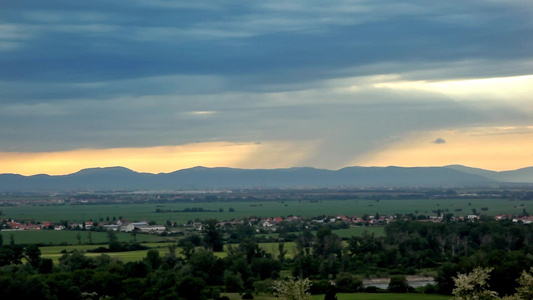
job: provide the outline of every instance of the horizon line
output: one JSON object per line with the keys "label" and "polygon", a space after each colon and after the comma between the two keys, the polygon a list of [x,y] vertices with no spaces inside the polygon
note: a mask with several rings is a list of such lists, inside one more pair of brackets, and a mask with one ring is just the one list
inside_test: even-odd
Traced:
{"label": "horizon line", "polygon": [[437,166],[433,165],[427,166],[401,166],[397,165],[379,166],[363,166],[357,165],[347,166],[335,169],[329,168],[323,168],[308,166],[296,166],[280,168],[253,168],[231,167],[224,166],[210,167],[199,165],[175,170],[168,172],[159,172],[155,173],[149,172],[138,171],[128,167],[118,165],[110,166],[101,166],[82,168],[75,172],[62,174],[56,174],[38,173],[26,175],[18,173],[5,172],[0,174],[1,175],[17,175],[27,177],[43,175],[50,176],[66,176],[76,174],[83,171],[89,170],[106,169],[119,168],[126,169],[133,172],[143,174],[151,174],[155,175],[160,174],[168,174],[180,171],[193,169],[197,168],[214,169],[220,168],[242,170],[282,170],[304,168],[333,171],[338,171],[347,168],[359,167],[360,168],[387,168],[391,167],[402,168],[440,168],[456,166],[481,170],[499,173],[509,171],[515,171],[533,167],[533,166],[527,166],[519,168],[499,171],[475,167],[468,166],[460,164],[446,164],[448,165]]}

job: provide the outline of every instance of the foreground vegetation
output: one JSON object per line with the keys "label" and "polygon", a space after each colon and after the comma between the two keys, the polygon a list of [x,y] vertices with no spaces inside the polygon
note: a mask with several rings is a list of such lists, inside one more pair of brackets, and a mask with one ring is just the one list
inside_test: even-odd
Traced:
{"label": "foreground vegetation", "polygon": [[[273,282],[289,277],[310,279],[312,299],[330,299],[336,293],[336,299],[448,299],[457,285],[456,279],[459,273],[468,274],[479,267],[492,269],[487,282],[498,297],[515,293],[521,272],[533,266],[533,229],[528,218],[531,202],[510,199],[401,199],[400,194],[394,199],[387,198],[328,200],[313,199],[285,200],[280,198],[234,202],[218,202],[216,196],[205,202],[176,202],[161,200],[126,205],[115,203],[81,204],[77,202],[49,205],[20,201],[0,208],[4,225],[13,218],[24,222],[55,221],[65,225],[94,221],[94,227],[66,226],[67,230],[0,231],[0,298],[71,299],[236,299],[252,296],[256,299],[274,299]],[[150,223],[167,224],[163,235],[105,231],[103,224],[110,224],[122,218],[132,221],[146,220]],[[409,286],[408,276],[421,275],[434,277],[426,286],[415,288]],[[363,285],[363,281],[374,277],[389,278],[388,288]],[[304,217],[281,221],[269,228],[263,222],[269,218],[292,215]],[[511,214],[520,220],[504,219],[497,221],[492,215]],[[472,218],[454,218],[470,214],[477,214]],[[357,221],[339,216],[358,216]],[[312,220],[304,218],[318,216]]]}
{"label": "foreground vegetation", "polygon": [[[198,299],[219,298],[226,293],[256,294],[257,299],[269,299],[272,292],[272,281],[290,275],[302,278],[309,278],[312,282],[310,292],[315,295],[326,294],[333,280],[340,299],[379,299],[384,292],[407,293],[411,300],[417,292],[423,300],[427,294],[441,293],[450,296],[455,285],[454,278],[459,273],[468,273],[476,267],[492,267],[492,277],[488,281],[492,289],[501,296],[513,294],[518,285],[516,279],[533,265],[533,230],[529,224],[514,223],[509,220],[496,221],[492,218],[483,218],[473,222],[451,222],[437,223],[399,220],[386,226],[382,237],[366,232],[343,241],[327,224],[314,233],[304,229],[292,244],[281,242],[268,244],[269,251],[255,241],[253,231],[239,230],[233,233],[223,233],[214,220],[208,221],[202,236],[192,235],[180,239],[178,243],[151,243],[152,249],[131,252],[132,259],[117,259],[114,250],[138,248],[133,241],[120,242],[113,232],[108,232],[108,245],[98,245],[105,253],[84,253],[79,250],[90,251],[84,246],[65,246],[58,257],[52,257],[45,247],[15,244],[12,240],[2,239],[3,245],[0,249],[0,288],[3,298],[16,297],[46,299],[81,299],[89,294],[110,299]],[[405,275],[423,273],[434,272],[436,284],[416,289],[409,287]],[[362,279],[372,276],[390,276],[388,290],[363,286]],[[242,241],[237,244],[226,244],[233,234],[242,234],[234,239]],[[290,247],[294,249],[293,255],[288,255]],[[370,296],[361,292],[379,293]],[[341,293],[361,293],[345,296]]]}

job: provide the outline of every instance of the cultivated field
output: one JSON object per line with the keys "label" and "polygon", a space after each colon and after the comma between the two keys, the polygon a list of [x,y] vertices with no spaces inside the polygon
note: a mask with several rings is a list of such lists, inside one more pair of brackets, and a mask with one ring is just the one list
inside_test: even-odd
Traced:
{"label": "cultivated field", "polygon": [[[79,234],[81,244],[90,244],[89,236],[89,232],[92,239],[92,244],[97,244],[108,243],[107,232],[82,231],[66,230],[57,231],[53,230],[32,230],[30,231],[0,231],[4,239],[5,243],[8,243],[12,234],[15,244],[31,244],[54,245],[78,245],[78,236]],[[168,240],[170,238],[165,238],[157,235],[137,234],[135,238],[137,242],[159,242]],[[120,242],[129,242],[133,240],[133,235],[129,233],[122,233],[118,232],[117,236]]]}
{"label": "cultivated field", "polygon": [[[162,224],[168,220],[182,224],[190,221],[214,218],[221,220],[238,219],[251,216],[268,217],[295,215],[306,217],[329,215],[361,216],[365,214],[373,215],[377,213],[384,215],[399,213],[408,213],[430,215],[436,215],[435,211],[450,212],[457,216],[471,214],[474,208],[480,213],[485,215],[508,214],[519,214],[524,210],[533,211],[532,202],[495,199],[468,199],[436,200],[432,199],[416,200],[359,200],[325,200],[314,203],[307,201],[291,201],[237,202],[146,204],[78,205],[46,206],[21,205],[14,207],[2,207],[3,217],[31,221],[56,221],[65,220],[79,222],[92,220],[96,221],[122,217],[130,221],[150,220]],[[107,234],[103,232],[91,232],[92,245],[89,245],[89,231],[62,231],[43,230],[39,231],[1,231],[5,242],[9,242],[12,234],[16,244],[30,244],[57,245],[52,247],[42,247],[43,257],[58,259],[64,250],[69,252],[77,249],[84,252],[107,242]],[[162,256],[166,253],[168,243],[176,242],[176,237],[163,237],[156,235],[137,234],[135,240],[142,243],[150,243],[150,247],[158,248]],[[333,231],[338,235],[345,238],[361,235],[365,230],[379,236],[384,234],[383,227],[355,227]],[[113,257],[118,257],[124,261],[133,261],[142,259],[146,255],[146,251],[133,251],[131,252],[108,253]],[[206,210],[216,210],[216,212],[200,212],[156,213],[156,209],[167,210],[180,210],[193,207],[202,208]],[[119,241],[130,242],[134,237],[129,233],[117,233]],[[277,244],[263,243],[262,248],[268,252],[276,252]],[[287,256],[293,256],[294,245],[286,242]],[[236,211],[229,213],[230,208]],[[278,234],[267,234],[274,237]],[[220,257],[226,253],[218,253]],[[91,256],[100,254],[87,254]]]}
{"label": "cultivated field", "polygon": [[[109,243],[106,232],[83,231],[65,230],[58,231],[52,230],[41,230],[37,231],[0,231],[6,243],[8,243],[12,235],[16,244],[62,245],[67,245],[78,246],[78,236],[79,234],[81,244],[90,246],[89,233],[92,239],[92,245]],[[345,229],[333,230],[333,232],[342,238],[348,238],[352,236],[359,236],[365,231],[373,233],[377,236],[384,236],[384,227],[378,226],[362,227],[352,227]],[[140,243],[151,243],[174,242],[180,237],[173,237],[169,236],[165,237],[157,235],[137,234],[134,239]],[[117,236],[120,242],[131,242],[134,238],[131,233],[126,233],[118,232]],[[277,233],[267,234],[272,237],[277,237]]]}
{"label": "cultivated field", "polygon": [[[48,221],[57,222],[64,220],[80,222],[92,220],[97,221],[122,217],[130,221],[148,220],[163,223],[168,220],[182,224],[196,219],[203,220],[213,218],[220,220],[226,220],[237,219],[249,216],[266,217],[273,217],[293,215],[308,217],[323,215],[332,215],[361,216],[365,214],[372,215],[376,214],[387,215],[398,213],[407,213],[429,215],[436,215],[435,211],[439,210],[452,213],[456,216],[464,216],[472,213],[472,209],[476,209],[478,213],[486,215],[509,214],[520,214],[524,210],[533,211],[533,204],[529,201],[514,201],[498,199],[431,199],[409,200],[359,200],[323,200],[318,202],[298,201],[228,202],[196,203],[171,203],[157,204],[153,203],[139,204],[81,205],[45,206],[21,205],[13,207],[2,207],[3,217],[12,218],[18,220]],[[181,210],[194,207],[209,210],[216,210],[216,212],[172,212],[156,213],[156,210]],[[230,208],[234,208],[234,212],[229,212]],[[483,212],[481,208],[489,208]],[[224,212],[217,212],[220,208]]]}
{"label": "cultivated field", "polygon": [[[66,252],[71,252],[75,250],[82,251],[85,255],[93,257],[101,255],[101,253],[89,253],[86,251],[102,246],[100,245],[68,245],[66,246],[48,246],[40,247],[41,253],[43,258],[52,258],[55,262]],[[141,250],[137,251],[133,251],[109,253],[104,253],[112,257],[116,257],[125,262],[142,260],[146,255],[147,250]],[[161,257],[169,252],[167,246],[172,243],[166,242],[160,242],[158,243],[142,243],[142,245],[158,250]],[[276,256],[278,255],[278,243],[261,243],[260,246],[263,250]],[[286,257],[290,258],[294,256],[296,252],[296,246],[294,242],[288,242],[284,244],[287,251]],[[213,253],[219,257],[225,257],[227,254],[228,245],[225,245],[225,251]],[[176,255],[180,256],[181,247],[176,248]],[[195,251],[203,251],[203,247],[198,247]],[[232,244],[233,247],[238,247],[238,244]]]}

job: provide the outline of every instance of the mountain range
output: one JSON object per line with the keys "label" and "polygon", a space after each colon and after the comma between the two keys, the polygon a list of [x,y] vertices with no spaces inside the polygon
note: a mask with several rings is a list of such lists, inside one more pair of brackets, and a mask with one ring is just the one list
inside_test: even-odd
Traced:
{"label": "mountain range", "polygon": [[496,186],[505,183],[533,183],[533,167],[509,171],[498,172],[458,165],[451,165],[442,167],[348,167],[337,170],[318,169],[307,167],[280,169],[248,169],[196,167],[168,173],[141,173],[122,167],[90,168],[72,174],[53,176],[44,174],[29,176],[14,174],[0,174],[0,192],[82,191],[116,191],[121,190],[136,191],[187,190],[194,190],[244,188],[310,188],[333,187],[480,187]]}

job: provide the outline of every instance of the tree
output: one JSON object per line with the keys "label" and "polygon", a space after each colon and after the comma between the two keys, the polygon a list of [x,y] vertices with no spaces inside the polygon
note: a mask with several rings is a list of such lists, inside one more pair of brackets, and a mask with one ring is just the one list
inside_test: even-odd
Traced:
{"label": "tree", "polygon": [[259,245],[258,243],[248,238],[244,238],[246,239],[242,240],[239,246],[239,249],[246,257],[249,264],[253,258],[256,257],[257,258],[264,257],[266,253],[265,252]]}
{"label": "tree", "polygon": [[242,240],[246,238],[252,238],[255,232],[255,228],[246,224],[236,224],[234,228],[234,230],[231,234],[232,239],[237,240]]}
{"label": "tree", "polygon": [[75,250],[71,253],[66,253],[62,255],[59,259],[59,264],[61,267],[69,269],[69,271],[81,270],[84,269],[93,269],[95,265],[94,259],[87,256],[83,253],[78,250]]}
{"label": "tree", "polygon": [[285,260],[285,255],[286,255],[288,251],[285,249],[285,245],[284,242],[280,241],[278,244],[278,249],[279,253],[278,255],[278,259],[282,265]]}
{"label": "tree", "polygon": [[336,284],[331,283],[326,291],[325,295],[324,300],[338,300],[337,296],[336,298],[337,289],[335,285]]}
{"label": "tree", "polygon": [[192,242],[188,241],[182,246],[182,250],[181,252],[185,257],[186,261],[187,259],[188,261],[195,252],[195,246]]}
{"label": "tree", "polygon": [[24,251],[24,253],[25,257],[30,265],[35,268],[38,268],[41,262],[41,251],[37,245],[34,244],[27,246]]}
{"label": "tree", "polygon": [[401,275],[395,275],[390,277],[389,283],[387,289],[392,292],[395,293],[404,293],[408,292],[409,287],[408,282],[405,276]]}
{"label": "tree", "polygon": [[38,268],[38,272],[41,274],[49,274],[53,272],[54,266],[53,260],[49,258],[41,258],[40,261]]}
{"label": "tree", "polygon": [[210,219],[206,221],[206,224],[205,229],[206,235],[204,239],[205,245],[207,249],[211,249],[214,252],[221,252],[223,249],[223,243],[222,236],[216,227],[216,226],[218,222],[216,219]]}
{"label": "tree", "polygon": [[177,244],[172,244],[172,243],[167,246],[167,247],[169,251],[168,255],[171,257],[176,257],[176,250],[178,246]]}
{"label": "tree", "polygon": [[234,293],[235,292],[241,292],[243,289],[243,281],[242,277],[240,273],[235,273],[228,270],[227,269],[224,273],[224,279],[223,279],[225,287],[226,292]]}
{"label": "tree", "polygon": [[205,281],[197,277],[187,276],[178,284],[177,288],[179,296],[185,299],[189,300],[193,300],[206,299],[205,295],[201,293],[206,290],[206,285]]}
{"label": "tree", "polygon": [[308,255],[310,254],[310,248],[314,239],[314,235],[309,231],[311,230],[305,229],[298,237],[295,242],[299,253],[303,255],[303,254]]}
{"label": "tree", "polygon": [[24,248],[20,245],[7,245],[0,248],[0,266],[8,265],[13,264],[20,264],[22,263],[23,253]]}
{"label": "tree", "polygon": [[487,282],[490,276],[489,273],[494,269],[490,268],[486,268],[476,267],[471,273],[467,274],[459,274],[455,277],[453,279],[455,283],[455,287],[452,292],[455,300],[482,300],[499,299],[496,292],[489,290],[489,285]]}
{"label": "tree", "polygon": [[110,251],[121,251],[122,249],[122,247],[118,241],[118,238],[116,232],[113,231],[108,229],[107,234],[109,245],[109,247],[108,245]]}
{"label": "tree", "polygon": [[273,282],[274,295],[281,300],[310,300],[311,296],[308,290],[310,289],[311,283],[307,278],[303,279],[290,277],[285,280],[277,280]]}
{"label": "tree", "polygon": [[363,287],[363,284],[361,279],[352,275],[352,274],[344,272],[345,273],[340,273],[337,279],[336,278],[335,286],[338,292],[343,293],[354,293],[356,292]]}
{"label": "tree", "polygon": [[533,268],[531,268],[529,274],[525,271],[523,271],[519,279],[517,280],[520,285],[517,289],[517,293],[515,294],[515,298],[522,299],[533,299],[533,277],[531,273],[533,273]]}
{"label": "tree", "polygon": [[155,249],[151,249],[146,253],[146,257],[143,259],[152,269],[153,270],[157,270],[161,264],[162,262],[161,258],[160,257],[159,251]]}

